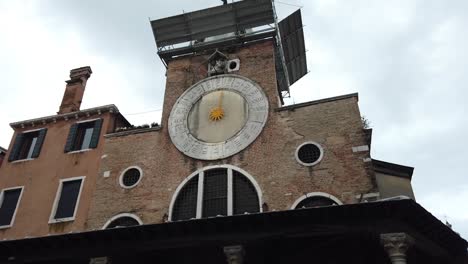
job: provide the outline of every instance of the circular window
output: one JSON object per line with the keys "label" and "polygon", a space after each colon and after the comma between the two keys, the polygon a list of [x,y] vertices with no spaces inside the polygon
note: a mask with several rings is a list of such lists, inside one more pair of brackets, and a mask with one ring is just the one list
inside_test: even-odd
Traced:
{"label": "circular window", "polygon": [[140,181],[142,176],[142,172],[140,168],[136,167],[130,167],[125,170],[122,174],[120,178],[120,185],[124,188],[132,188],[136,186],[139,182]]}
{"label": "circular window", "polygon": [[318,144],[314,142],[307,142],[302,144],[297,148],[296,153],[296,158],[299,163],[305,166],[312,166],[320,162],[323,156],[323,151],[322,147]]}
{"label": "circular window", "polygon": [[231,61],[229,64],[229,69],[231,70],[235,70],[237,67],[237,62],[235,61]]}

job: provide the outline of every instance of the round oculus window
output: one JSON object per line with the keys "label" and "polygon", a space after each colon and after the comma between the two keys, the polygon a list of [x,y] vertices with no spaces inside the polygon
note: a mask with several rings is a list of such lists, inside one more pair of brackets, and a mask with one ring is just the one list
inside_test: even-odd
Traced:
{"label": "round oculus window", "polygon": [[139,182],[141,178],[142,174],[140,170],[141,169],[135,168],[134,167],[126,170],[121,177],[120,182],[123,188],[131,188],[137,185]]}
{"label": "round oculus window", "polygon": [[319,144],[312,142],[306,142],[299,146],[296,151],[296,158],[300,164],[304,165],[305,166],[312,166],[317,164],[322,159],[323,155],[323,150]]}

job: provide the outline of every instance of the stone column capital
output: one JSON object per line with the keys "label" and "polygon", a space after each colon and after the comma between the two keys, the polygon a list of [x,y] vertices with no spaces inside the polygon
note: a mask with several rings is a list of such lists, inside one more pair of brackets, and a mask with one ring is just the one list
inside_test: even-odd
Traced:
{"label": "stone column capital", "polygon": [[380,235],[380,239],[381,243],[388,254],[393,264],[406,264],[406,252],[410,246],[414,245],[414,239],[406,233],[388,233]]}
{"label": "stone column capital", "polygon": [[233,246],[228,246],[224,247],[224,252],[226,256],[228,264],[242,264],[245,253],[242,245],[235,245]]}

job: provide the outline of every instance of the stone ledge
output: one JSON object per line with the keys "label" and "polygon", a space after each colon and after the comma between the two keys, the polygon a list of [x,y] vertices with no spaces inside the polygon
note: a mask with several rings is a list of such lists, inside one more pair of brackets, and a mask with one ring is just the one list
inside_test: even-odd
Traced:
{"label": "stone ledge", "polygon": [[109,105],[101,106],[77,111],[68,113],[54,115],[32,119],[11,123],[9,124],[13,128],[23,128],[29,126],[35,127],[36,125],[41,126],[45,125],[48,123],[55,123],[60,120],[68,120],[77,119],[81,117],[88,117],[94,115],[100,115],[106,112],[115,113],[119,113],[118,109],[115,105],[111,104]]}
{"label": "stone ledge", "polygon": [[122,131],[114,133],[104,135],[105,138],[119,137],[124,136],[136,134],[145,133],[150,132],[157,131],[161,130],[161,126],[156,127],[148,128],[134,129],[126,131]]}

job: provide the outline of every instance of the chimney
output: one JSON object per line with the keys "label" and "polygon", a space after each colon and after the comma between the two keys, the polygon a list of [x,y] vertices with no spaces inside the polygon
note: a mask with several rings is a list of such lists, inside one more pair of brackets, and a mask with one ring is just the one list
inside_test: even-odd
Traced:
{"label": "chimney", "polygon": [[68,113],[70,112],[79,111],[87,81],[90,76],[91,76],[92,72],[91,67],[87,66],[79,68],[70,70],[70,80],[66,81],[66,88],[58,114]]}

